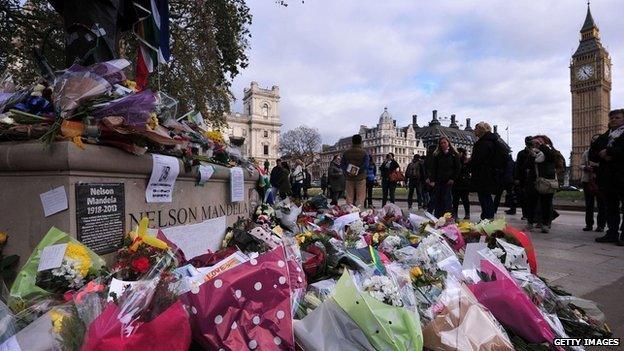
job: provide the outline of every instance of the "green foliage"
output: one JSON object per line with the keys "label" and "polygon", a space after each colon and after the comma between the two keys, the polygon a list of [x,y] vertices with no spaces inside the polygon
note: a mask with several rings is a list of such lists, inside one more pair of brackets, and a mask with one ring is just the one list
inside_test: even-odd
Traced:
{"label": "green foliage", "polygon": [[[231,79],[249,64],[245,51],[249,46],[251,14],[245,0],[170,0],[170,32],[172,61],[168,64],[160,66],[160,74],[155,73],[151,75],[149,84],[152,89],[160,88],[180,102],[179,111],[199,110],[206,117],[210,118],[217,126],[223,122],[223,114],[230,111],[231,91]],[[45,0],[0,0],[0,46],[9,49],[0,51],[0,73],[8,69],[18,84],[29,85],[39,79],[40,71],[35,60],[33,49],[41,47],[45,37],[44,55],[54,70],[64,69],[64,35],[61,18]],[[120,39],[120,56],[135,62],[138,41],[131,32],[125,32]]]}

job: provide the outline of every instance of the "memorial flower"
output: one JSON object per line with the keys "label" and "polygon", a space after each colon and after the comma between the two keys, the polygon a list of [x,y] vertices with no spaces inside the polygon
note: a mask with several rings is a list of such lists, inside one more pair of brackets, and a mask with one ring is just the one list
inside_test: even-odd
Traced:
{"label": "memorial flower", "polygon": [[0,231],[0,245],[4,245],[6,242],[8,237],[7,233]]}
{"label": "memorial flower", "polygon": [[63,294],[70,290],[77,290],[84,286],[89,280],[97,275],[97,269],[94,269],[90,255],[86,247],[80,243],[68,242],[60,267],[55,268],[38,272],[36,282],[38,286],[48,291],[59,294]]}
{"label": "memorial flower", "polygon": [[400,297],[398,288],[391,279],[386,276],[375,275],[365,279],[362,284],[362,289],[370,294],[371,296],[380,301],[390,305],[400,307],[404,305]]}

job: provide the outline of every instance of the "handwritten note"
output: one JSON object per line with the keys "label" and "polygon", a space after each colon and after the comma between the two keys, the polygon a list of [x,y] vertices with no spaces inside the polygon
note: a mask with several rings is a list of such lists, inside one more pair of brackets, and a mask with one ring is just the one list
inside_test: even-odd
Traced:
{"label": "handwritten note", "polygon": [[199,178],[198,185],[202,185],[209,180],[212,176],[214,172],[214,170],[213,166],[209,165],[200,165],[199,168]]}
{"label": "handwritten note", "polygon": [[231,202],[239,202],[244,201],[244,176],[243,169],[239,167],[235,167],[230,169]]}
{"label": "handwritten note", "polygon": [[179,173],[179,161],[175,157],[153,154],[153,166],[150,180],[146,189],[146,200],[148,203],[163,202],[171,202],[172,198],[173,190],[176,179]]}
{"label": "handwritten note", "polygon": [[66,244],[60,244],[48,246],[41,251],[39,264],[38,267],[38,271],[43,271],[60,267],[68,245]]}
{"label": "handwritten note", "polygon": [[43,206],[44,212],[44,216],[47,217],[54,214],[62,211],[68,209],[68,202],[67,197],[64,186],[61,186],[39,195]]}
{"label": "handwritten note", "polygon": [[200,255],[207,253],[208,251],[215,252],[220,248],[222,241],[225,236],[227,227],[227,216],[224,216],[207,220],[203,222],[195,224],[170,227],[161,229],[166,238],[176,245],[183,252],[186,259],[189,260]]}

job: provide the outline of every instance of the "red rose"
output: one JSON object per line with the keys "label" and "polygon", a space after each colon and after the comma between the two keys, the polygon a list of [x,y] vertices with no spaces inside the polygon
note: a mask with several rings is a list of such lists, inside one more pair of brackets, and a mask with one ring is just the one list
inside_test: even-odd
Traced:
{"label": "red rose", "polygon": [[140,257],[131,261],[131,265],[132,269],[139,273],[145,273],[150,267],[150,263],[147,257]]}

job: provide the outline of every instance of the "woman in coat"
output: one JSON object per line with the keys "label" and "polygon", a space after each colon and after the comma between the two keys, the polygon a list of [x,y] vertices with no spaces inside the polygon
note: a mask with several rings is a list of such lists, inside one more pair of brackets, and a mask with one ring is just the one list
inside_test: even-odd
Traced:
{"label": "woman in coat", "polygon": [[453,212],[452,195],[452,190],[454,182],[459,178],[461,166],[458,153],[453,147],[450,142],[446,137],[441,137],[438,142],[438,146],[434,153],[429,178],[429,183],[434,187],[435,205],[434,216],[441,217],[447,212]]}
{"label": "woman in coat", "polygon": [[276,172],[276,182],[275,186],[278,190],[280,198],[284,199],[291,195],[290,172],[290,168],[287,162],[282,162],[280,169]]}
{"label": "woman in coat", "polygon": [[[539,177],[551,180],[556,180],[556,152],[551,141],[548,137],[542,135],[533,137],[533,146],[529,152],[529,156],[525,164],[525,171],[527,175],[527,185],[526,192],[528,229],[532,230],[536,222],[540,224],[542,233],[549,233],[551,224],[553,209],[553,201],[554,193],[539,193],[537,189],[537,178]],[[535,213],[538,207],[540,210],[540,214]]]}
{"label": "woman in coat", "polygon": [[391,203],[395,203],[395,193],[397,182],[390,180],[390,174],[399,168],[399,164],[394,160],[394,153],[388,153],[384,161],[381,165],[380,168],[382,183],[382,206],[386,206],[385,205],[389,197]]}
{"label": "woman in coat", "polygon": [[341,155],[335,155],[330,163],[328,171],[328,181],[330,189],[331,205],[338,205],[338,200],[342,195],[345,189],[345,177],[343,171],[341,167]]}

